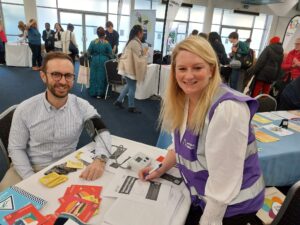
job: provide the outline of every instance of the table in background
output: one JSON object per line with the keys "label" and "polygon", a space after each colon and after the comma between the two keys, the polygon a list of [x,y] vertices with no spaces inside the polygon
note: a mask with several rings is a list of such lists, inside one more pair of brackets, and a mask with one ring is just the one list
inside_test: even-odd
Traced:
{"label": "table in background", "polygon": [[[280,137],[273,133],[263,128],[261,128],[262,131],[271,135],[272,136],[280,139],[279,141],[268,143],[264,143],[257,141],[257,143],[259,150],[259,159],[262,171],[263,171],[266,186],[284,186],[291,185],[295,183],[300,180],[300,133],[296,131],[292,130],[295,133],[287,136]],[[280,120],[276,120],[272,123],[278,125],[280,122]],[[260,116],[264,116],[261,113]],[[262,123],[258,125],[263,125]]]}
{"label": "table in background", "polygon": [[142,99],[146,99],[152,96],[153,95],[157,94],[158,82],[158,73],[159,65],[155,64],[151,64],[147,65],[147,74],[146,72],[145,78],[143,82],[137,82],[136,90],[135,94],[135,98],[140,100]]}
{"label": "table in background", "polygon": [[[280,139],[279,141],[268,143],[264,143],[256,141],[259,149],[259,153],[258,151],[260,165],[263,173],[266,186],[288,186],[293,184],[300,180],[300,133],[296,131],[291,135],[280,137],[273,133],[263,128],[260,128],[262,131]],[[156,146],[160,148],[167,148],[171,144],[172,140],[171,135],[165,132],[160,132],[160,134]],[[280,123],[280,119],[272,122],[277,125]],[[265,124],[259,124],[259,126],[263,126]],[[263,114],[258,114],[261,116]]]}
{"label": "table in background", "polygon": [[7,42],[5,46],[6,61],[6,65],[9,66],[29,67],[33,66],[32,65],[32,53],[30,48],[28,44],[12,43]]}
{"label": "table in background", "polygon": [[[75,172],[68,174],[68,181],[61,184],[53,188],[48,188],[42,185],[38,180],[42,177],[44,172],[51,168],[54,165],[50,165],[50,166],[46,168],[26,179],[15,185],[33,194],[42,198],[48,202],[44,207],[40,210],[43,215],[53,214],[58,207],[59,203],[58,198],[62,197],[67,187],[73,184],[84,185],[96,185],[103,186],[103,188],[106,188],[112,178],[113,174],[106,171],[101,178],[94,181],[86,181],[79,178],[79,176],[82,171],[83,170],[79,170]],[[130,155],[134,155],[136,152],[141,151],[153,158],[155,158],[161,155],[165,155],[166,151],[155,147],[136,142],[126,139],[114,136],[112,136],[112,145],[123,145],[130,153]],[[186,188],[183,188],[184,199],[180,205],[180,208],[178,208],[176,216],[172,221],[172,225],[180,225],[184,224],[190,205],[190,200],[189,193]],[[114,198],[109,198],[101,196],[102,200],[100,205],[99,214],[94,216],[90,219],[88,223],[98,225],[103,224],[107,224],[103,222],[105,213],[109,210],[115,200]],[[62,159],[55,163],[55,165],[60,164],[69,160],[75,160],[75,152]],[[84,151],[94,149],[94,143],[91,143],[78,150]],[[124,213],[126,213],[126,209],[124,209]],[[184,183],[180,184],[184,186]]]}

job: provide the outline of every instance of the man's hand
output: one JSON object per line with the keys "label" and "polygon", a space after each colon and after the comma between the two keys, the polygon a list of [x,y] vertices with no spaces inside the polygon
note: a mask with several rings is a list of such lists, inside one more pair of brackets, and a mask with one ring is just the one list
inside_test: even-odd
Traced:
{"label": "man's hand", "polygon": [[232,52],[237,52],[237,49],[239,48],[235,47],[232,47]]}
{"label": "man's hand", "polygon": [[105,164],[104,162],[99,160],[100,159],[95,159],[91,164],[87,166],[85,170],[81,173],[80,177],[86,180],[95,180],[102,176],[103,172],[104,172]]}

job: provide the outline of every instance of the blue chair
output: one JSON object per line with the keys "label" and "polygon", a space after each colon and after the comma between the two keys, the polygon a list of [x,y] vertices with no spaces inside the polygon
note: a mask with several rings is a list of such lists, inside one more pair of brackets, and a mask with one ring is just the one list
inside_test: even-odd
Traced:
{"label": "blue chair", "polygon": [[168,133],[164,131],[161,131],[158,139],[156,145],[156,147],[164,149],[168,149],[167,148],[172,142],[172,138],[171,134]]}
{"label": "blue chair", "polygon": [[8,169],[9,169],[10,165],[10,161],[8,157],[8,153],[7,151],[8,145],[8,141],[11,124],[12,120],[13,114],[17,106],[18,105],[14,105],[9,108],[2,113],[0,115],[0,128],[1,126],[0,133],[0,181],[1,181],[5,174]]}

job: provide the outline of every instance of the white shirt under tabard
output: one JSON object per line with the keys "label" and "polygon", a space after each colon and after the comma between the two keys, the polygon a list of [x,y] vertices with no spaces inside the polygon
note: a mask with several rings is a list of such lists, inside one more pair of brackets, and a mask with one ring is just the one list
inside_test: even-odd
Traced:
{"label": "white shirt under tabard", "polygon": [[[228,204],[237,196],[240,190],[242,182],[244,162],[245,158],[248,139],[250,116],[250,111],[246,103],[229,100],[222,102],[218,105],[210,122],[207,134],[205,147],[206,151],[206,157],[209,174],[205,189],[205,196],[207,203],[200,221],[200,225],[222,225],[222,221]],[[185,120],[180,130],[181,139],[186,128],[188,106],[188,102],[185,108]],[[169,148],[174,149],[174,143]]]}

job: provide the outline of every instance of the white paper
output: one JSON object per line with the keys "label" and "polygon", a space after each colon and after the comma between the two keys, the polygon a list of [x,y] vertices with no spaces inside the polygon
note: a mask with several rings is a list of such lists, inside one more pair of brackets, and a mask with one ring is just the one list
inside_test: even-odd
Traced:
{"label": "white paper", "polygon": [[261,113],[257,113],[257,114],[267,118],[271,120],[280,120],[284,119],[280,116],[270,112],[263,112]]}
{"label": "white paper", "polygon": [[285,136],[293,134],[294,132],[291,131],[287,129],[282,128],[273,124],[268,124],[270,125],[266,125],[262,127],[274,133],[279,136]]}
{"label": "white paper", "polygon": [[300,118],[300,117],[294,114],[290,113],[286,111],[272,111],[274,112],[270,112],[278,116],[288,119],[296,118]]}
{"label": "white paper", "polygon": [[[176,215],[176,211],[184,198],[182,193],[172,188],[168,197],[167,205],[158,205],[154,207],[150,205],[120,197],[114,203],[104,217],[104,222],[108,224],[115,225],[156,225],[160,224],[167,225],[171,224],[172,219]],[[126,208],[126,213],[123,212]]]}
{"label": "white paper", "polygon": [[128,170],[126,174],[122,173],[116,173],[114,177],[107,188],[103,190],[102,195],[106,197],[121,197],[126,198],[130,200],[137,201],[147,204],[155,205],[158,204],[163,205],[167,205],[168,197],[170,193],[171,186],[155,181],[150,182],[148,181],[143,181],[138,178],[136,173],[129,171]]}

